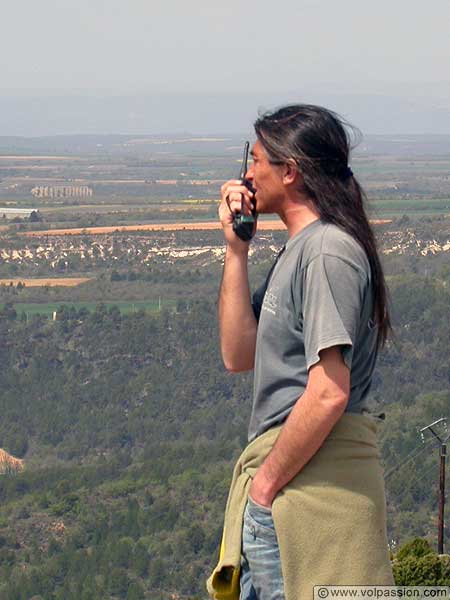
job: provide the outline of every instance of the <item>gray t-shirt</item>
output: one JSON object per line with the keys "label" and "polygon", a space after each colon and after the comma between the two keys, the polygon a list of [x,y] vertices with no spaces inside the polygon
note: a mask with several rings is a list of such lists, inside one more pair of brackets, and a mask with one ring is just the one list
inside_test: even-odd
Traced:
{"label": "gray t-shirt", "polygon": [[271,427],[284,421],[306,387],[309,368],[320,360],[319,351],[339,344],[345,362],[351,371],[351,391],[346,411],[355,413],[368,412],[367,398],[377,354],[377,329],[372,322],[373,304],[373,292],[370,266],[364,249],[354,238],[336,226],[317,220],[310,224],[289,240],[264,284],[253,296],[253,309],[258,322],[254,375],[253,407],[249,428],[250,441]]}

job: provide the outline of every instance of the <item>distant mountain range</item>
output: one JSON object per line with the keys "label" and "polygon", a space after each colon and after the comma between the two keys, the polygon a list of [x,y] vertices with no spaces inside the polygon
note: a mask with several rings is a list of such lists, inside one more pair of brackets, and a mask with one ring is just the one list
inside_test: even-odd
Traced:
{"label": "distant mountain range", "polygon": [[259,111],[269,109],[286,103],[303,102],[320,104],[337,111],[367,134],[450,134],[450,100],[446,94],[427,96],[425,86],[422,92],[394,94],[330,92],[324,88],[313,91],[280,93],[225,94],[151,93],[136,95],[108,95],[97,92],[65,95],[14,95],[3,93],[0,97],[0,136],[44,136],[64,134],[170,134],[190,131],[199,134],[218,132],[227,134],[243,131],[251,132],[253,123]]}
{"label": "distant mountain range", "polygon": [[[217,133],[207,134],[186,132],[182,133],[150,134],[140,135],[131,133],[127,134],[66,134],[29,137],[14,135],[3,135],[0,128],[0,155],[27,155],[42,156],[56,154],[66,156],[82,154],[100,156],[140,156],[145,158],[158,155],[169,155],[229,157],[233,154],[239,155],[245,139],[251,139],[255,136],[248,129],[233,133]],[[412,157],[435,156],[445,157],[450,155],[450,134],[393,134],[365,134],[358,142],[354,151],[354,157],[366,157],[375,155]]]}

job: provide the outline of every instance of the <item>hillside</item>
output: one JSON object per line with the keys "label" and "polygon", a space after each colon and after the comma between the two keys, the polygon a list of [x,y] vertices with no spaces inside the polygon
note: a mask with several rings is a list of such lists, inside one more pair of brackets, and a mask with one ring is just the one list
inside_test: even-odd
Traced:
{"label": "hillside", "polygon": [[[1,408],[0,447],[27,462],[25,472],[0,478],[0,598],[27,600],[34,594],[54,600],[137,598],[204,597],[204,578],[216,557],[225,500],[233,463],[245,443],[251,393],[251,376],[227,374],[221,364],[218,347],[215,303],[210,298],[217,290],[221,262],[208,263],[198,285],[194,269],[188,273],[181,263],[167,263],[150,285],[162,291],[182,288],[190,303],[179,304],[178,312],[124,314],[100,304],[93,312],[62,307],[55,323],[38,315],[24,320],[11,303],[0,312]],[[385,255],[392,301],[395,336],[380,356],[371,392],[374,405],[383,406],[387,417],[380,442],[387,476],[389,535],[393,549],[415,535],[426,536],[434,543],[436,529],[438,464],[437,452],[429,441],[424,446],[416,430],[449,412],[450,273],[447,265],[411,249]],[[252,257],[252,280],[256,283],[264,277],[272,250]],[[136,286],[139,282],[109,281],[108,285]]]}

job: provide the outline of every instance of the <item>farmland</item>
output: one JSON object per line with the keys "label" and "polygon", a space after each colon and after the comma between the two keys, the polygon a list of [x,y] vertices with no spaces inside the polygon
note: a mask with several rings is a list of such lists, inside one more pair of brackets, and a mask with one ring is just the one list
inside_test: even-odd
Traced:
{"label": "farmland", "polygon": [[3,285],[17,286],[19,283],[27,287],[45,287],[58,286],[71,287],[79,285],[90,280],[90,278],[80,277],[82,278],[67,278],[62,277],[58,278],[20,278],[0,279],[0,286]]}
{"label": "farmland", "polygon": [[[112,136],[75,137],[32,140],[15,140],[14,151],[0,140],[0,218],[2,206],[9,208],[33,208],[39,211],[43,222],[32,227],[23,220],[0,222],[0,228],[10,225],[7,230],[39,228],[43,230],[80,229],[99,227],[123,228],[174,222],[193,223],[216,220],[218,199],[222,182],[237,175],[245,136],[166,138]],[[412,216],[428,216],[450,214],[450,136],[403,136],[393,139],[388,136],[367,136],[353,153],[352,169],[368,193],[368,215],[374,219],[390,219],[406,214]],[[92,195],[87,198],[76,194],[86,187]],[[43,190],[41,197],[33,194],[36,189]]]}
{"label": "farmland", "polygon": [[[180,231],[185,230],[190,231],[221,230],[220,222],[216,221],[201,222],[183,222],[161,223],[131,225],[125,226],[97,227],[63,229],[28,231],[23,234],[26,237],[58,236],[87,234],[92,235],[98,235],[116,233],[122,233],[134,231]],[[258,226],[258,230],[268,231],[275,230],[283,231],[286,229],[284,225],[281,221],[267,220],[260,220]]]}
{"label": "farmland", "polygon": [[[19,317],[23,312],[29,318],[34,315],[38,314],[45,315],[49,317],[57,316],[64,307],[67,309],[74,309],[77,311],[83,310],[92,312],[100,306],[104,306],[105,310],[111,310],[114,306],[123,314],[130,314],[135,313],[141,310],[151,313],[159,313],[163,308],[172,310],[176,308],[176,301],[169,299],[163,299],[159,298],[154,300],[129,302],[125,301],[118,301],[102,303],[94,302],[72,302],[50,303],[18,303],[14,304],[14,308]],[[4,309],[4,305],[0,304],[0,310]]]}
{"label": "farmland", "polygon": [[[111,136],[65,138],[19,139],[0,143],[0,205],[10,209],[33,208],[39,212],[40,221],[32,223],[22,217],[0,219],[0,301],[22,304],[48,304],[50,313],[58,302],[141,302],[161,296],[176,302],[183,294],[194,295],[190,282],[199,281],[203,285],[216,285],[216,267],[221,265],[224,253],[223,240],[217,218],[217,209],[221,183],[238,172],[244,136],[224,136],[172,138]],[[397,255],[434,257],[437,265],[449,251],[450,177],[450,136],[408,136],[392,139],[387,136],[368,136],[353,154],[352,168],[368,193],[368,213],[378,233],[382,253],[391,260]],[[258,222],[258,234],[251,246],[250,259],[255,262],[269,260],[285,241],[285,227],[278,219],[261,217]],[[82,195],[86,189],[93,191],[88,198]],[[188,283],[184,288],[176,285],[182,281]]]}

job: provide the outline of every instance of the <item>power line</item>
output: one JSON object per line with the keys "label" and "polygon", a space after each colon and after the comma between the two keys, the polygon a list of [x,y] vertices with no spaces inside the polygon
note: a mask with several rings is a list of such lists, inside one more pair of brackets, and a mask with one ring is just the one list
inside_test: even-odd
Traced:
{"label": "power line", "polygon": [[385,480],[389,479],[399,468],[407,464],[419,456],[430,444],[432,440],[426,442],[421,446],[416,447],[415,449],[408,453],[404,459],[390,469],[385,475]]}
{"label": "power line", "polygon": [[406,487],[400,494],[400,495],[395,498],[396,503],[399,503],[403,499],[406,494],[407,493],[412,491],[411,488],[412,484],[421,482],[428,474],[428,470],[423,473],[417,473],[410,479],[409,483],[411,484],[410,487]]}
{"label": "power line", "polygon": [[[444,549],[444,518],[445,496],[445,473],[447,450],[447,443],[450,438],[450,432],[448,434],[447,417],[443,417],[420,429],[420,433],[423,441],[424,441],[424,432],[430,432],[439,443],[440,451],[440,469],[439,492],[439,503],[438,526],[438,553],[443,555]],[[443,425],[445,428],[445,438],[441,437],[433,428],[437,425]]]}

